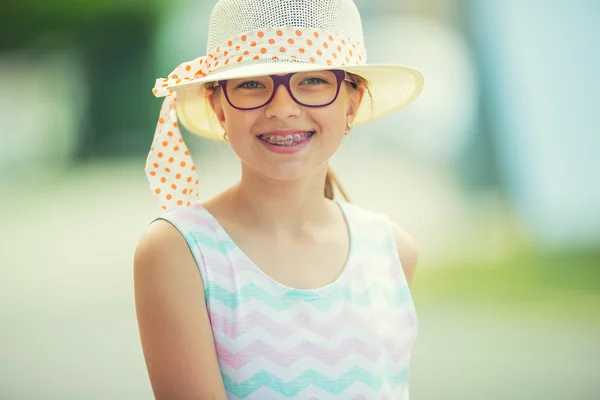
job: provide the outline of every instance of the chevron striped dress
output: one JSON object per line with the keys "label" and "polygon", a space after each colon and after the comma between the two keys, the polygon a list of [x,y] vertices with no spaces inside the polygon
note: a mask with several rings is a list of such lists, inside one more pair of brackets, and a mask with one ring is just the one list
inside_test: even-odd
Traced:
{"label": "chevron striped dress", "polygon": [[364,400],[408,400],[409,359],[417,334],[417,315],[398,256],[391,223],[387,217],[346,203],[338,203],[344,213],[350,234],[350,252],[346,266],[335,282],[314,290],[299,290],[282,285],[261,271],[232,240],[214,217],[200,205],[168,211],[157,218],[167,220],[177,228],[186,240],[197,263],[205,288],[205,296],[222,376],[229,399],[276,400],[290,399],[323,400],[333,399]]}

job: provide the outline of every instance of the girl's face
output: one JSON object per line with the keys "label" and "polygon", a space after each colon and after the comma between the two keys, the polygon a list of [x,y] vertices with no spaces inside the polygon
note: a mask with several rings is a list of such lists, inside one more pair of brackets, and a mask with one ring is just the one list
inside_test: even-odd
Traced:
{"label": "girl's face", "polygon": [[[315,172],[319,167],[326,166],[329,160],[339,147],[345,135],[348,124],[352,122],[364,92],[362,88],[356,89],[342,81],[338,97],[332,104],[322,107],[309,107],[298,104],[291,96],[287,88],[281,84],[277,89],[271,101],[262,107],[252,110],[240,110],[231,106],[224,94],[222,86],[209,90],[208,94],[210,102],[225,132],[232,148],[244,166],[268,178],[280,180],[294,180]],[[243,95],[254,89],[248,96],[256,96],[259,90],[271,91],[263,87],[273,80],[268,77],[227,81],[227,92],[231,100],[235,90],[239,90],[239,101],[244,101]],[[305,79],[300,82],[289,82],[306,91],[304,96],[318,96],[307,91],[319,91],[314,85],[324,84],[316,79],[309,80]]]}

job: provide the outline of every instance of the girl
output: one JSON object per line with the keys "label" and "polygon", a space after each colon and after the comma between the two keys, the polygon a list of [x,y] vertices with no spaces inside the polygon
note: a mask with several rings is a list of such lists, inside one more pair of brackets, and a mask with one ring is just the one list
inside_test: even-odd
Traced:
{"label": "girl", "polygon": [[[164,211],[147,229],[137,247],[134,263],[136,305],[142,346],[154,394],[157,399],[408,399],[408,365],[417,330],[416,314],[408,286],[415,268],[418,253],[409,235],[383,215],[334,199],[334,185],[346,197],[327,164],[353,125],[364,123],[407,105],[422,91],[422,75],[408,67],[367,65],[360,17],[352,0],[221,0],[216,4],[210,20],[207,56],[179,65],[168,78],[158,80],[153,93],[165,98],[146,166],[148,180]],[[227,140],[241,162],[241,180],[231,188],[200,205],[196,170],[178,129],[178,119],[191,133]]]}

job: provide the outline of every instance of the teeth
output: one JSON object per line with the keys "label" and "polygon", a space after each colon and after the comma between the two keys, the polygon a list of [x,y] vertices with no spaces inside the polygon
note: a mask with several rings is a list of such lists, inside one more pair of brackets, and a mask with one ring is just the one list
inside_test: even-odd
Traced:
{"label": "teeth", "polygon": [[313,132],[307,132],[304,134],[292,134],[284,136],[277,135],[273,135],[267,138],[266,139],[264,135],[260,138],[272,144],[275,144],[283,146],[289,146],[293,145],[295,141],[298,142],[305,138],[310,138],[313,134]]}

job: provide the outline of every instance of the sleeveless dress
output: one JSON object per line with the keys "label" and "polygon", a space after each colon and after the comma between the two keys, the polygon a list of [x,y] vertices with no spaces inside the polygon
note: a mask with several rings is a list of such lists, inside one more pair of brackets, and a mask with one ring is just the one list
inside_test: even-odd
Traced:
{"label": "sleeveless dress", "polygon": [[350,235],[350,251],[347,263],[339,277],[332,284],[313,290],[300,290],[288,287],[272,279],[256,266],[233,241],[215,218],[201,205],[174,209],[158,216],[176,227],[186,240],[198,266],[205,289],[205,296],[221,372],[228,399],[269,400],[297,399],[316,400],[342,399],[353,400],[408,400],[408,376],[410,355],[417,336],[417,315],[398,255],[391,222],[385,215],[365,210],[355,205],[339,202],[340,207],[345,217]]}

